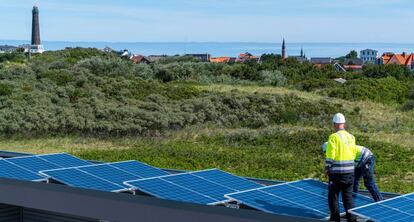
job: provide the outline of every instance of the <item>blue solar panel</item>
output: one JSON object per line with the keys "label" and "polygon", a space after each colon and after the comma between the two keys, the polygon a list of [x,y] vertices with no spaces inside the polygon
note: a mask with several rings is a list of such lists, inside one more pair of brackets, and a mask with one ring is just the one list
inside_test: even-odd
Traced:
{"label": "blue solar panel", "polygon": [[32,172],[14,164],[10,162],[8,162],[3,159],[1,160],[0,161],[0,177],[20,180],[33,181],[40,181],[45,179],[36,173]]}
{"label": "blue solar panel", "polygon": [[201,204],[209,204],[217,201],[216,200],[206,196],[199,193],[185,188],[174,184],[165,180],[157,178],[147,179],[131,182],[134,186],[139,187],[140,191],[147,193],[159,198],[163,199],[179,201],[196,203]]}
{"label": "blue solar panel", "polygon": [[36,156],[31,156],[27,157],[23,157],[9,158],[4,160],[13,163],[22,167],[32,172],[37,173],[40,171],[60,168],[61,166],[51,163],[45,160],[41,159]]}
{"label": "blue solar panel", "polygon": [[234,190],[239,191],[247,190],[262,187],[264,186],[262,185],[254,182],[228,173],[217,169],[211,169],[213,170],[208,170],[200,171],[192,173],[192,174],[200,177],[204,179],[218,183],[223,186],[230,188]]}
{"label": "blue solar panel", "polygon": [[55,169],[63,167],[85,165],[90,163],[67,154],[50,154],[48,155],[41,155],[21,157],[12,158],[8,158],[3,160],[2,165],[3,166],[0,170],[0,176],[17,179],[38,181],[46,179],[40,175],[39,176],[39,171]]}
{"label": "blue solar panel", "polygon": [[[224,196],[225,194],[242,190],[246,187],[261,187],[263,186],[219,170],[214,169],[212,170],[201,171],[158,177],[149,179],[125,182],[124,184],[144,192],[160,198],[206,204],[205,202],[200,202],[197,198],[193,199],[195,193],[197,193],[196,197],[205,196],[203,197],[208,197],[209,202],[207,204],[216,204],[228,201]],[[165,184],[167,183],[171,185],[165,187],[159,184]],[[169,190],[171,186],[173,186],[174,190]]]}
{"label": "blue solar panel", "polygon": [[74,167],[78,166],[91,165],[91,163],[87,161],[83,160],[68,154],[64,153],[60,154],[53,154],[41,155],[37,155],[37,157],[59,166],[66,168],[67,167]]}
{"label": "blue solar panel", "polygon": [[356,208],[349,211],[356,215],[363,217],[363,218],[379,222],[410,221],[414,221],[414,194],[410,194],[401,196],[383,201]]}
{"label": "blue solar panel", "polygon": [[[309,180],[304,180],[256,189],[225,195],[230,199],[236,201],[241,204],[270,213],[322,219],[329,216],[329,209],[327,197],[328,197],[328,188],[327,184],[314,180],[307,179]],[[355,199],[356,204],[368,204],[374,202],[369,198],[359,195],[353,199]],[[343,207],[340,212],[344,212]],[[340,205],[344,205],[341,202]]]}
{"label": "blue solar panel", "polygon": [[123,185],[123,181],[134,180],[138,178],[141,178],[124,171],[117,168],[112,167],[110,164],[97,164],[99,165],[95,165],[83,167],[79,167],[78,169],[98,177],[117,184],[118,185],[124,188],[127,188]]}
{"label": "blue solar panel", "polygon": [[170,174],[158,168],[153,167],[143,163],[136,161],[125,161],[127,162],[122,162],[110,163],[110,165],[117,168],[127,172],[136,176],[136,180],[138,178],[148,178],[162,176]]}
{"label": "blue solar panel", "polygon": [[223,186],[220,185],[190,174],[179,174],[181,175],[171,176],[166,178],[162,178],[177,185],[200,193],[209,197],[215,200],[214,202],[219,202],[227,200],[224,196],[224,195],[229,193],[234,192],[234,190],[227,187]]}
{"label": "blue solar panel", "polygon": [[65,184],[71,186],[82,188],[113,192],[120,191],[125,188],[114,183],[80,170],[76,168],[68,168],[66,169],[62,169],[46,171],[42,171],[41,174],[52,178],[57,181]]}
{"label": "blue solar panel", "polygon": [[[265,212],[283,215],[287,215],[303,217],[312,218],[318,218],[318,219],[326,217],[326,213],[321,211],[316,211],[312,209],[306,208],[302,205],[294,203],[270,194],[259,189],[256,189],[248,192],[244,192],[232,195],[225,195],[232,199],[236,200],[240,203],[251,207]],[[322,208],[326,208],[325,206]]]}

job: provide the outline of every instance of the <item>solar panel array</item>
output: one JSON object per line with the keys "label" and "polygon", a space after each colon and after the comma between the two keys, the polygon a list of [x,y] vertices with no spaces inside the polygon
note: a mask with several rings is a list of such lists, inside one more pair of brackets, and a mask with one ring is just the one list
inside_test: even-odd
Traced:
{"label": "solar panel array", "polygon": [[243,178],[215,169],[207,170],[172,175],[152,178],[132,181],[128,181],[124,183],[132,188],[154,196],[160,198],[164,199],[211,205],[222,203],[227,201],[226,194],[247,189],[259,188],[263,186]]}
{"label": "solar panel array", "polygon": [[[202,204],[214,205],[233,201],[266,212],[277,214],[323,219],[329,216],[329,210],[327,198],[328,194],[328,185],[319,181],[310,179],[265,187],[259,184],[217,169],[176,174],[172,175],[158,168],[136,161],[129,161],[99,164],[94,164],[67,154],[57,154],[37,155],[3,159],[0,159],[0,177],[20,180],[35,181],[43,181],[49,178],[67,185],[82,188],[114,192],[133,190],[140,191],[162,199],[188,202]],[[357,208],[352,209],[351,212],[366,219],[377,221],[414,221],[414,193],[375,203],[370,198],[359,195],[354,198]],[[340,200],[341,212],[345,211]]]}
{"label": "solar panel array", "polygon": [[168,175],[168,173],[164,171],[137,161],[125,161],[127,162],[122,162],[99,164],[84,166],[59,169],[40,171],[41,175],[44,175],[64,184],[76,187],[99,190],[103,191],[118,192],[128,190],[127,186],[122,183],[125,181],[151,177]]}
{"label": "solar panel array", "polygon": [[405,195],[379,202],[356,208],[350,210],[350,212],[361,217],[378,222],[403,222],[414,221],[414,193]]}
{"label": "solar panel array", "polygon": [[[305,180],[265,187],[226,195],[230,199],[253,208],[266,212],[285,215],[305,217],[312,218],[323,219],[329,216],[328,195],[328,185],[319,181],[309,179]],[[360,195],[354,198],[357,206],[361,206],[374,202],[369,198]],[[345,212],[343,208],[341,208],[341,212]],[[340,203],[341,207],[344,204]]]}

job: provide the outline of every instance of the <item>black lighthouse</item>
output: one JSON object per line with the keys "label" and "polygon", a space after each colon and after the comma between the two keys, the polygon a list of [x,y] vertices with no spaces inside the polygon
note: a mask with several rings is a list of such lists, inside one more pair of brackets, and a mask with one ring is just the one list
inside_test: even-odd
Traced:
{"label": "black lighthouse", "polygon": [[37,6],[34,6],[32,12],[32,30],[31,43],[31,47],[30,51],[33,53],[43,53],[44,51],[43,47],[41,43],[40,34],[40,27],[39,14],[39,10]]}

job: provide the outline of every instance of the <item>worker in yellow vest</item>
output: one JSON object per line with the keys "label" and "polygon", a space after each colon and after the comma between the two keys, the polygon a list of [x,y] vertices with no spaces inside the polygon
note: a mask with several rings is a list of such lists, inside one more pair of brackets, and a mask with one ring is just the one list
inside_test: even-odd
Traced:
{"label": "worker in yellow vest", "polygon": [[344,115],[340,113],[334,115],[333,120],[333,125],[336,132],[330,135],[326,149],[325,170],[325,174],[329,176],[329,183],[328,200],[330,212],[331,212],[330,221],[340,221],[340,213],[338,199],[339,193],[342,193],[342,199],[346,213],[347,221],[352,222],[356,221],[356,217],[347,211],[355,207],[352,194],[353,194],[353,188],[356,152],[356,144],[355,137],[345,130],[345,125],[346,121]]}

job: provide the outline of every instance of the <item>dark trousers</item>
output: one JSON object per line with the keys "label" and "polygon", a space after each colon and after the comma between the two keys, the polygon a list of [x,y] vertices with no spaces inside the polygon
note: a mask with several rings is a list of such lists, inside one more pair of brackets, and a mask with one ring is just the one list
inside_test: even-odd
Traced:
{"label": "dark trousers", "polygon": [[362,176],[364,180],[364,184],[367,189],[371,194],[373,199],[377,202],[383,200],[383,197],[380,192],[377,186],[376,186],[374,174],[375,161],[375,157],[373,156],[372,156],[363,164],[355,169],[355,178],[353,187],[353,191],[354,193],[358,193],[359,189],[359,183]]}
{"label": "dark trousers", "polygon": [[347,221],[352,222],[356,221],[356,216],[351,214],[347,211],[355,207],[353,199],[353,188],[354,176],[353,172],[348,174],[329,174],[329,192],[328,196],[329,206],[331,214],[330,221],[340,221],[340,211],[338,199],[339,193],[342,193],[342,199],[346,213]]}

